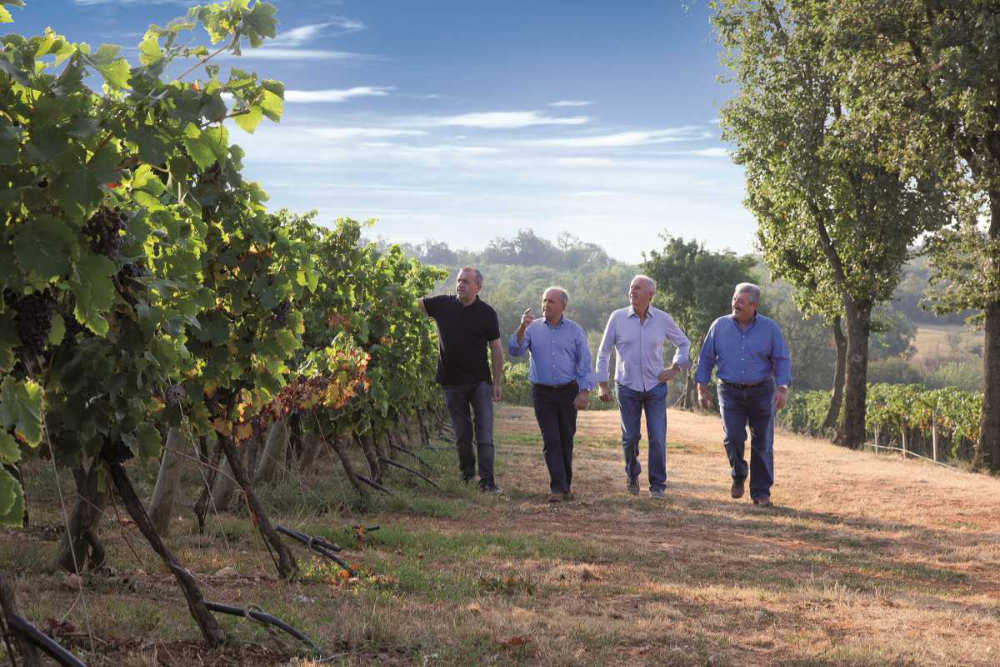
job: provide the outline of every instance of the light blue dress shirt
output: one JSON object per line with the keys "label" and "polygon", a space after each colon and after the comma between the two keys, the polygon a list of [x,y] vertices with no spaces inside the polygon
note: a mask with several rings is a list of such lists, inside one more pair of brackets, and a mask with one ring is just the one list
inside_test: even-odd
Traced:
{"label": "light blue dress shirt", "polygon": [[526,327],[521,345],[517,344],[517,332],[510,336],[508,352],[515,357],[522,356],[530,349],[529,379],[532,383],[554,386],[563,385],[575,380],[578,384],[580,391],[592,389],[595,383],[591,369],[591,356],[585,333],[579,325],[563,316],[558,324],[552,326],[543,318],[536,319]]}
{"label": "light blue dress shirt", "polygon": [[773,375],[777,384],[787,386],[791,383],[789,353],[780,328],[773,320],[757,313],[745,330],[741,329],[735,319],[730,315],[719,317],[711,325],[701,349],[698,367],[695,376],[696,383],[707,384],[710,380],[713,367],[718,366],[717,377],[727,382],[742,384],[755,384],[765,381]]}
{"label": "light blue dress shirt", "polygon": [[666,368],[663,362],[663,343],[665,339],[669,340],[677,347],[672,363],[683,368],[689,368],[690,341],[669,314],[659,309],[649,306],[645,320],[641,321],[633,306],[613,311],[607,323],[597,357],[596,372],[600,382],[609,378],[609,361],[612,348],[617,352],[616,382],[635,391],[646,392],[661,383],[657,376]]}

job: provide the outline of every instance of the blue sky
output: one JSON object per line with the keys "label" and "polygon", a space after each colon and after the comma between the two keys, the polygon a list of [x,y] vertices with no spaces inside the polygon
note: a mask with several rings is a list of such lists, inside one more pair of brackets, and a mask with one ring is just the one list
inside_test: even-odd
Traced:
{"label": "blue sky", "polygon": [[[279,36],[265,48],[247,52],[238,66],[286,83],[285,114],[279,126],[265,120],[252,136],[234,128],[230,137],[246,150],[245,172],[271,195],[269,205],[303,211],[317,209],[323,222],[342,216],[379,219],[371,233],[393,241],[444,240],[455,248],[481,248],[498,235],[508,237],[524,227],[554,241],[561,232],[601,245],[615,258],[638,262],[643,251],[661,247],[660,232],[702,241],[712,249],[752,250],[755,222],[742,206],[743,176],[720,142],[717,116],[730,91],[715,80],[722,70],[708,20],[707,2],[673,0],[608,2],[397,0],[278,0]],[[13,8],[16,32],[35,35],[49,25],[74,41],[135,45],[150,22],[164,23],[193,3],[176,0],[26,0],[27,8]]]}

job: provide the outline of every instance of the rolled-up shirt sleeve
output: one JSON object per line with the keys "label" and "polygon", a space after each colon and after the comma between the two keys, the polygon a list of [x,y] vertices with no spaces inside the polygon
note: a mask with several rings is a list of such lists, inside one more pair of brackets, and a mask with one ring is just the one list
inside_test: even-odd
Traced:
{"label": "rolled-up shirt sleeve", "polygon": [[519,345],[517,339],[517,333],[515,332],[510,335],[508,346],[508,351],[511,357],[519,357],[525,355],[529,348],[529,335],[527,330],[525,330],[522,341]]}
{"label": "rolled-up shirt sleeve", "polygon": [[775,325],[773,335],[774,339],[772,345],[772,356],[771,360],[776,384],[787,386],[791,384],[791,372],[790,355],[782,333],[779,328]]}
{"label": "rolled-up shirt sleeve", "polygon": [[591,390],[595,385],[597,379],[595,373],[591,369],[592,359],[585,333],[580,329],[576,338],[577,357],[576,372],[578,385],[580,390]]}
{"label": "rolled-up shirt sleeve", "polygon": [[615,343],[614,313],[609,318],[598,350],[595,373],[596,372],[596,382],[607,382],[609,379],[609,364],[611,351]]}

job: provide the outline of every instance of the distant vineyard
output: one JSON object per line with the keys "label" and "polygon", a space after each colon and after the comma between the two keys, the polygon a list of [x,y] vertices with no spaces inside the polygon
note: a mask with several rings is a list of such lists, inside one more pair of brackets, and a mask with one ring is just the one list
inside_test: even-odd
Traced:
{"label": "distant vineyard", "polygon": [[[879,384],[868,385],[866,405],[868,440],[881,446],[895,447],[914,454],[937,460],[972,461],[974,443],[979,437],[980,419],[983,397],[981,392],[968,392],[949,388],[930,390],[920,385]],[[829,406],[830,396],[828,392],[812,391],[801,393],[793,393],[786,410],[779,414],[779,423],[789,430],[819,436]]]}

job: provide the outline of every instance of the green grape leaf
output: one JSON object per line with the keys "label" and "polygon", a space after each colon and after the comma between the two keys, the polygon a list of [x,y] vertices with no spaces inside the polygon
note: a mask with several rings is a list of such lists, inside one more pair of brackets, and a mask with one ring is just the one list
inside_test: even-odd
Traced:
{"label": "green grape leaf", "polygon": [[262,111],[268,118],[274,122],[279,122],[283,111],[283,86],[280,94],[266,88],[262,92],[260,107]]}
{"label": "green grape leaf", "polygon": [[14,463],[21,459],[21,452],[16,440],[10,434],[5,431],[0,431],[0,463]]}
{"label": "green grape leaf", "polygon": [[16,527],[21,525],[25,508],[23,490],[19,482],[6,470],[0,469],[0,525]]}
{"label": "green grape leaf", "polygon": [[4,122],[0,126],[0,165],[4,165],[13,164],[17,161],[19,152],[21,135],[20,131],[16,128]]}
{"label": "green grape leaf", "polygon": [[110,86],[117,89],[129,89],[128,81],[130,73],[130,67],[126,58],[117,58],[119,47],[106,44],[102,44],[96,53],[88,58]]}
{"label": "green grape leaf", "polygon": [[183,143],[188,153],[200,169],[207,169],[217,160],[212,149],[205,140],[203,136],[203,132],[196,127],[193,123],[189,123],[185,129],[184,134]]}
{"label": "green grape leaf", "polygon": [[160,47],[157,34],[148,30],[139,46],[139,55],[140,63],[145,67],[160,61],[164,57]]}
{"label": "green grape leaf", "polygon": [[20,345],[19,337],[12,317],[0,317],[0,373],[6,373],[11,371],[16,361],[16,356],[13,349]]}
{"label": "green grape leaf", "polygon": [[8,23],[13,22],[13,18],[8,10],[2,6],[0,6],[0,23]]}
{"label": "green grape leaf", "polygon": [[167,153],[166,146],[163,140],[153,127],[149,125],[143,125],[137,128],[133,128],[129,130],[126,136],[129,141],[137,145],[139,158],[144,162],[155,164],[161,164],[165,162]]}
{"label": "green grape leaf", "polygon": [[155,458],[159,456],[162,448],[161,436],[158,430],[153,426],[149,424],[142,424],[137,428],[133,434],[122,434],[122,441],[139,457],[147,460]]}
{"label": "green grape leaf", "polygon": [[202,133],[203,140],[208,146],[220,164],[225,164],[228,157],[228,132],[225,127],[220,125],[206,128]]}
{"label": "green grape leaf", "polygon": [[40,217],[33,220],[31,224],[21,225],[14,239],[14,250],[18,263],[24,271],[34,274],[44,282],[69,271],[68,250],[76,243],[76,239],[70,227],[58,219],[46,217]]}
{"label": "green grape leaf", "polygon": [[261,107],[255,105],[245,112],[233,116],[233,119],[240,128],[249,133],[253,133],[262,118],[262,111]]}
{"label": "green grape leaf", "polygon": [[4,378],[0,391],[0,421],[6,429],[14,426],[14,435],[18,437],[31,447],[35,447],[40,443],[42,434],[42,386],[32,380],[18,381],[9,375]]}
{"label": "green grape leaf", "polygon": [[116,272],[116,266],[110,259],[92,253],[84,252],[77,264],[79,282],[73,281],[72,286],[76,299],[74,314],[77,320],[86,326],[98,336],[105,336],[110,328],[103,315],[113,306],[116,292],[111,278]]}

